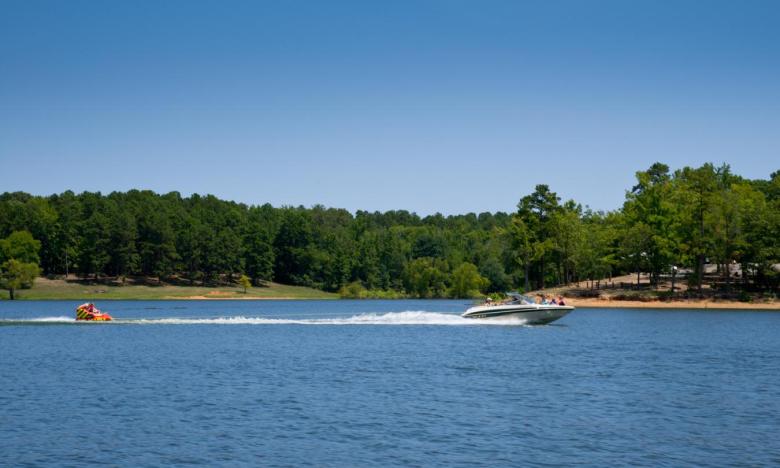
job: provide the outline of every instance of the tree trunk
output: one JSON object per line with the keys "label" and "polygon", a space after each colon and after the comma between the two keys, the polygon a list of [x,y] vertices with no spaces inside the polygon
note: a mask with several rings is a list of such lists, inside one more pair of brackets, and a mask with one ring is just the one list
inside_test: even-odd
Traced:
{"label": "tree trunk", "polygon": [[[703,193],[700,194],[699,217],[699,236],[700,234],[699,242],[703,244],[704,234],[704,197]],[[698,272],[698,292],[700,296],[702,293],[702,288],[704,273],[704,253],[699,253],[697,258]],[[699,248],[703,248],[700,243]]]}
{"label": "tree trunk", "polygon": [[10,288],[9,291],[10,300],[14,300],[15,298],[15,292],[14,288]]}
{"label": "tree trunk", "polygon": [[727,260],[725,264],[725,270],[724,268],[725,276],[725,280],[726,292],[730,292],[731,288],[730,279],[731,276],[730,273],[731,268],[730,267],[731,264]]}
{"label": "tree trunk", "polygon": [[525,271],[524,284],[525,284],[524,288],[525,288],[524,292],[528,292],[529,290],[529,282],[530,266],[528,261],[526,261],[525,264]]}

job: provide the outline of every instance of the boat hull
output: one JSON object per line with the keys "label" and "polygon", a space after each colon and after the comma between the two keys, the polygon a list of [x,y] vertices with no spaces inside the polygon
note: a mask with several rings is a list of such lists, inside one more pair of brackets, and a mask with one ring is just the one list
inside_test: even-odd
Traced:
{"label": "boat hull", "polygon": [[78,318],[75,320],[80,321],[111,321],[113,320],[111,316],[107,314],[101,314],[99,315],[91,315],[93,316],[88,315],[87,317],[83,318]]}
{"label": "boat hull", "polygon": [[570,312],[575,308],[570,306],[549,306],[539,305],[537,306],[478,306],[469,309],[461,316],[465,318],[482,319],[488,320],[493,319],[518,319],[529,325],[541,325],[553,322],[561,318]]}

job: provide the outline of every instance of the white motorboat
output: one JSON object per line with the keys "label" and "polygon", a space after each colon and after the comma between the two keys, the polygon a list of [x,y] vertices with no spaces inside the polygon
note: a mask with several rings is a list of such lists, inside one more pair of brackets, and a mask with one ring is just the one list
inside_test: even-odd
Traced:
{"label": "white motorboat", "polygon": [[524,324],[535,325],[540,325],[552,322],[561,318],[574,309],[572,306],[549,304],[537,304],[530,298],[517,293],[507,293],[510,299],[507,301],[494,303],[490,302],[469,308],[466,312],[461,315],[465,318],[484,319],[511,318],[523,320]]}

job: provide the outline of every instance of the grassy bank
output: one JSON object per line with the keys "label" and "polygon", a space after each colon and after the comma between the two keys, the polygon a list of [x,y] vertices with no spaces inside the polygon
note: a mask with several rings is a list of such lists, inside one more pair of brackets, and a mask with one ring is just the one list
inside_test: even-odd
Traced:
{"label": "grassy bank", "polygon": [[[219,286],[187,286],[164,284],[159,285],[147,284],[129,284],[124,286],[112,284],[93,283],[69,280],[39,278],[31,289],[15,291],[17,298],[21,300],[88,300],[97,301],[103,299],[138,300],[195,299],[337,299],[338,295],[310,288],[269,283],[265,286],[248,288],[246,294],[241,287]],[[1,291],[3,300],[8,300],[7,291]]]}

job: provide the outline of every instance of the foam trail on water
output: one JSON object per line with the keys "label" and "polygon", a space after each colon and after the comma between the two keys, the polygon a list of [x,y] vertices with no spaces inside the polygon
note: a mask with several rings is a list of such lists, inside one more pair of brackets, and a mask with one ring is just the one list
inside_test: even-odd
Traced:
{"label": "foam trail on water", "polygon": [[56,317],[45,317],[25,319],[0,319],[0,324],[11,325],[58,324],[89,324],[93,323],[105,325],[256,325],[417,325],[455,326],[508,325],[524,325],[524,320],[511,317],[505,317],[490,319],[467,319],[455,314],[420,311],[405,311],[385,313],[366,313],[348,317],[332,318],[279,318],[235,316],[211,318],[154,318],[132,319],[117,319],[107,322],[77,321],[73,318],[64,316]]}
{"label": "foam trail on water", "polygon": [[13,320],[16,321],[27,321],[41,323],[52,323],[65,322],[69,323],[71,322],[75,322],[75,318],[66,316],[53,316],[51,317],[42,317],[34,318],[23,320]]}
{"label": "foam trail on water", "polygon": [[141,324],[185,324],[189,325],[206,324],[233,325],[282,325],[286,324],[309,325],[438,325],[453,326],[476,325],[522,325],[525,321],[518,319],[490,320],[482,320],[466,319],[454,314],[439,313],[420,311],[406,311],[380,314],[369,313],[340,318],[296,319],[236,316],[232,317],[206,318],[179,318],[145,319],[126,321]]}
{"label": "foam trail on water", "polygon": [[57,324],[72,324],[77,323],[75,318],[66,316],[53,316],[51,317],[40,317],[24,319],[0,319],[0,325],[34,325]]}

